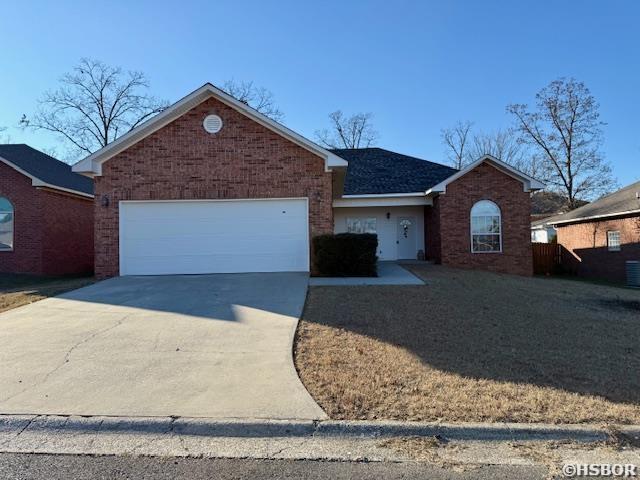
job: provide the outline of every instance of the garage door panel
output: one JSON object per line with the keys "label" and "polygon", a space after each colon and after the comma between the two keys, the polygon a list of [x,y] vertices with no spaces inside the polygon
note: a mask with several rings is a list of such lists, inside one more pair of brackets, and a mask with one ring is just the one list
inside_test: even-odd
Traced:
{"label": "garage door panel", "polygon": [[230,221],[230,219],[240,217],[247,220],[258,221],[266,221],[265,216],[273,221],[288,218],[306,219],[306,213],[294,213],[289,211],[263,212],[243,212],[240,210],[235,210],[229,209],[229,211],[224,213],[222,212],[218,215],[197,215],[198,212],[189,212],[189,219],[183,218],[184,211],[168,212],[162,214],[154,212],[152,216],[141,210],[127,210],[131,213],[135,215],[136,219],[143,222],[156,223],[168,222],[169,220],[178,221],[187,221],[195,223],[207,224]]}
{"label": "garage door panel", "polygon": [[275,213],[286,212],[286,214],[306,218],[306,204],[304,200],[296,199],[288,200],[229,201],[193,202],[186,201],[182,202],[151,201],[147,202],[125,203],[128,211],[133,212],[141,218],[160,219],[167,217],[181,217],[186,209],[190,211],[190,216],[195,219],[216,220],[224,219],[235,214],[258,218]]}
{"label": "garage door panel", "polygon": [[146,274],[217,273],[284,271],[308,271],[309,256],[307,207],[306,199],[284,199],[280,200],[142,202],[121,202],[120,207],[120,263],[122,275]]}
{"label": "garage door panel", "polygon": [[160,226],[144,222],[130,223],[124,224],[124,230],[123,239],[133,239],[152,240],[158,238],[202,238],[206,237],[210,240],[222,238],[230,238],[236,241],[255,238],[300,238],[300,225],[304,224],[304,220],[297,220],[298,225],[285,224],[281,225],[277,222],[256,223],[251,226],[236,222],[225,223],[221,222],[209,226],[191,225],[187,222],[169,227],[165,225]]}
{"label": "garage door panel", "polygon": [[[300,225],[306,222],[306,217],[287,217],[285,218],[268,219],[208,220],[199,220],[192,222],[185,219],[169,218],[160,220],[142,219],[138,221],[124,223],[125,238],[139,238],[150,239],[162,236],[168,237],[197,236],[205,235],[214,237],[229,236],[241,237],[250,235],[254,237],[258,231],[261,236],[277,236],[280,232],[284,235],[298,235],[300,231]],[[131,226],[135,228],[125,228]]]}
{"label": "garage door panel", "polygon": [[[260,238],[237,238],[225,235],[211,236],[192,236],[186,235],[181,237],[161,238],[128,238],[125,255],[131,257],[160,256],[174,256],[186,254],[179,249],[188,249],[188,255],[211,255],[211,245],[216,244],[215,254],[238,255],[238,251],[253,254],[267,254],[277,255],[283,250],[301,253],[307,249],[300,245],[299,237],[279,237],[275,235],[266,235]],[[279,242],[275,249],[271,244],[276,241]]]}
{"label": "garage door panel", "polygon": [[[213,255],[201,256],[179,255],[176,262],[168,264],[165,257],[133,257],[128,264],[128,270],[132,272],[145,272],[143,273],[128,273],[128,274],[151,275],[185,274],[202,273],[237,273],[238,262],[243,262],[245,257],[236,255]],[[289,256],[280,254],[276,256],[272,255],[255,255],[252,272],[298,271],[300,266]],[[216,271],[211,272],[207,266]],[[178,264],[179,268],[171,266]]]}

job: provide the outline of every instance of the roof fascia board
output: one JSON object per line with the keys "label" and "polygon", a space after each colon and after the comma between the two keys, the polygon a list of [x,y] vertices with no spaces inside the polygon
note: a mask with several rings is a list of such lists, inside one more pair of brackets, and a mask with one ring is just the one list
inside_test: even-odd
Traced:
{"label": "roof fascia board", "polygon": [[592,220],[597,220],[603,218],[607,218],[637,214],[640,214],[640,209],[636,209],[634,210],[624,211],[606,214],[597,215],[581,217],[564,220],[554,221],[549,221],[546,225],[560,225],[570,223],[575,223]]}
{"label": "roof fascia board", "polygon": [[341,198],[333,200],[333,207],[336,208],[359,207],[382,207],[405,206],[417,206],[432,205],[432,199],[428,198],[423,195],[419,197],[415,196],[393,197],[381,197],[355,198]]}
{"label": "roof fascia board", "polygon": [[0,162],[4,163],[9,166],[15,170],[19,173],[27,177],[31,180],[32,186],[37,187],[44,187],[56,190],[58,190],[84,197],[90,198],[94,198],[94,195],[68,188],[55,185],[45,182],[37,177],[27,172],[16,165],[10,161],[0,156]]}
{"label": "roof fascia board", "polygon": [[411,192],[409,193],[400,193],[378,194],[354,194],[344,195],[340,198],[346,199],[359,198],[382,198],[405,197],[424,197],[426,193],[422,192]]}
{"label": "roof fascia board", "polygon": [[532,177],[531,177],[490,155],[485,155],[463,169],[457,172],[443,181],[429,189],[424,193],[427,195],[439,193],[446,193],[446,189],[447,185],[470,172],[482,163],[488,163],[508,175],[522,182],[524,191],[526,192],[543,189],[546,185]]}
{"label": "roof fascia board", "polygon": [[213,97],[230,107],[242,113],[263,126],[324,159],[327,172],[332,167],[346,167],[349,163],[340,157],[328,151],[286,127],[272,120],[259,112],[222,91],[211,84],[207,83],[175,103],[162,112],[146,121],[131,131],[80,161],[73,166],[73,171],[91,173],[98,176],[102,174],[101,166],[105,161],[170,123],[208,98]]}

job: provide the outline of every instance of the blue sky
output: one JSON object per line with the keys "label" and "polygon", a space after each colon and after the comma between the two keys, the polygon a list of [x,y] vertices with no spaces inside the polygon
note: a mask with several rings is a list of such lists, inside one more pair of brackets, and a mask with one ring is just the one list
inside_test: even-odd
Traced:
{"label": "blue sky", "polygon": [[107,63],[145,72],[156,96],[174,101],[208,81],[221,85],[226,79],[249,80],[272,91],[289,127],[312,139],[315,130],[327,126],[327,114],[339,108],[347,113],[372,112],[376,129],[381,133],[379,146],[443,163],[446,158],[439,131],[459,120],[472,120],[480,130],[491,131],[512,124],[504,108],[509,103],[531,103],[536,92],[554,78],[571,75],[585,82],[601,104],[601,118],[606,122],[604,151],[621,185],[640,180],[640,1],[558,1],[321,1],[121,1],[97,2],[3,1],[3,45],[0,57],[0,126],[8,126],[12,141],[29,143],[38,148],[55,148],[58,140],[46,135],[20,131],[16,126],[21,114],[34,112],[39,94],[50,88],[83,57],[99,59]]}

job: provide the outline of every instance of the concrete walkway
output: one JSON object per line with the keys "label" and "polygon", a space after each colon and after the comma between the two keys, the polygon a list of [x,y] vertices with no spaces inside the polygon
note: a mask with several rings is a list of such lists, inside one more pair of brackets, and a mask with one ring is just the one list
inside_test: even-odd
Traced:
{"label": "concrete walkway", "polygon": [[299,381],[292,359],[292,346],[295,329],[305,301],[308,279],[306,273],[214,275],[113,278],[72,292],[0,314],[0,413],[141,416],[181,416],[218,418],[319,419],[326,417]]}
{"label": "concrete walkway", "polygon": [[378,262],[378,277],[312,277],[308,283],[313,286],[351,286],[374,285],[424,285],[423,281],[404,268],[396,262],[385,262]]}

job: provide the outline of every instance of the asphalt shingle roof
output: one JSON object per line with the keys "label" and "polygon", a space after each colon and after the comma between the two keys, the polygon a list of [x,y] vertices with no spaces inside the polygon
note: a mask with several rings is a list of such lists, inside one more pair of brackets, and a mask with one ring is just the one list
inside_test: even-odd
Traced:
{"label": "asphalt shingle roof", "polygon": [[335,149],[331,151],[348,162],[344,191],[344,195],[407,193],[424,192],[457,172],[457,170],[444,165],[378,148],[363,148],[359,149]]}
{"label": "asphalt shingle roof", "polygon": [[89,194],[93,194],[94,188],[92,179],[73,172],[72,173],[71,166],[25,144],[4,144],[0,146],[0,156],[17,167],[42,181],[51,185],[76,191]]}
{"label": "asphalt shingle roof", "polygon": [[545,219],[543,223],[550,224],[557,222],[564,222],[586,218],[607,215],[613,215],[631,211],[635,211],[640,210],[640,200],[638,197],[640,194],[640,180],[615,192],[605,196],[593,202],[566,213]]}

